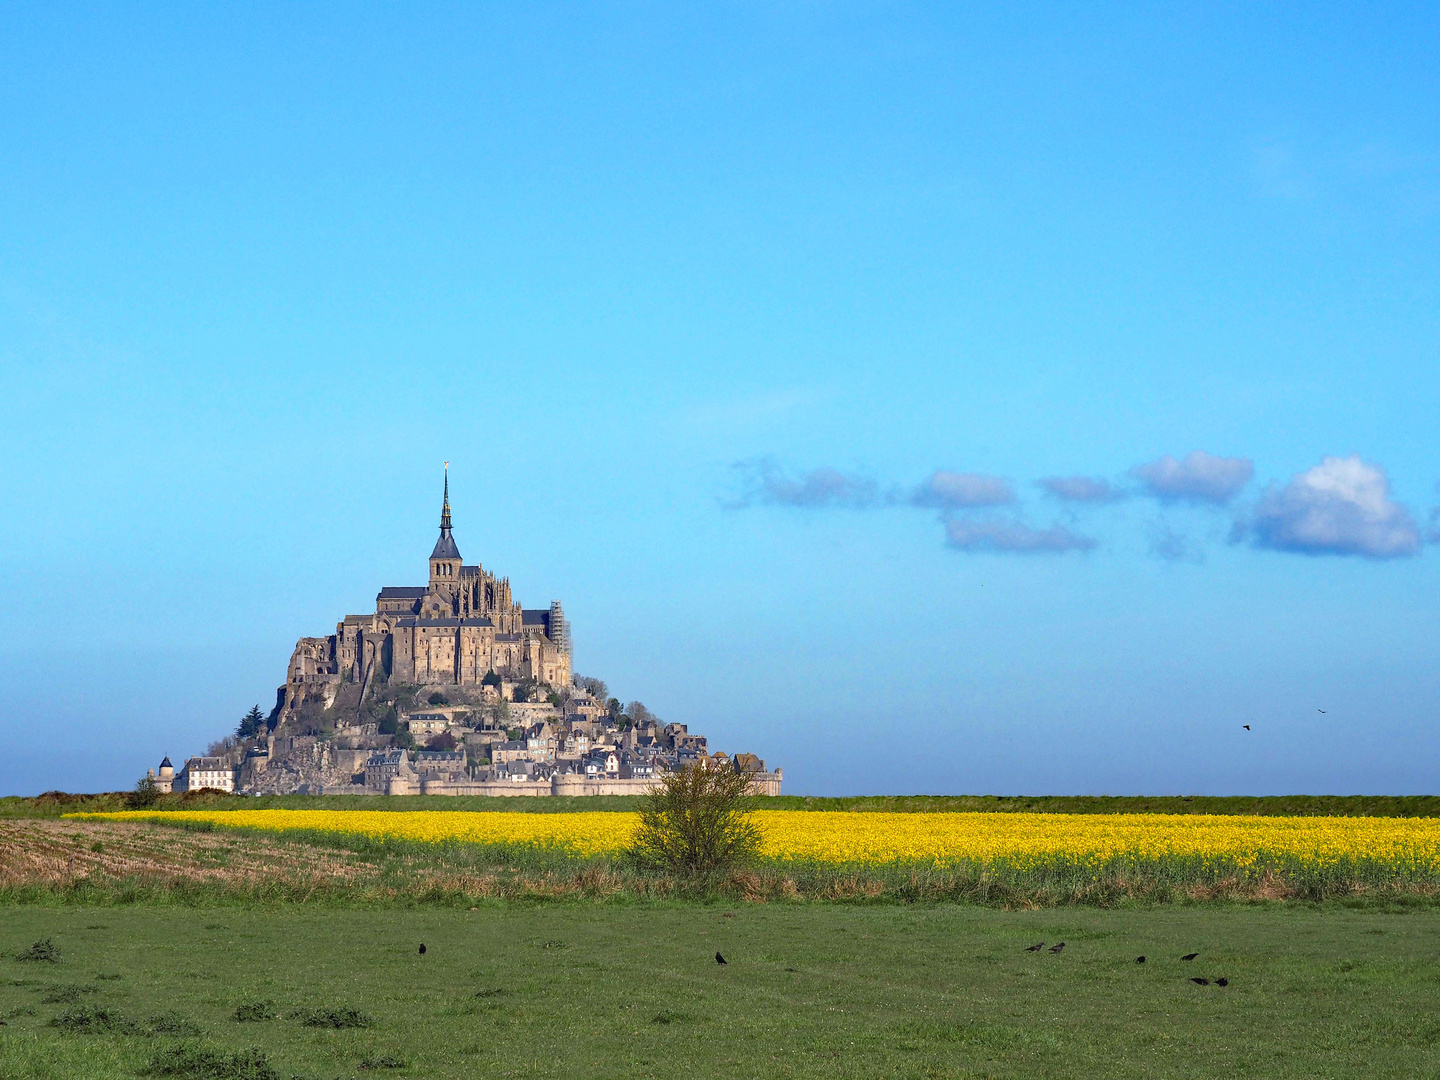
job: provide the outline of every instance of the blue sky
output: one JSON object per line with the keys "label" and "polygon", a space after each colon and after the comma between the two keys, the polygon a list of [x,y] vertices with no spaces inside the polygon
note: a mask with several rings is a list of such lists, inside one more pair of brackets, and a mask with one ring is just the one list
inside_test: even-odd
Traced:
{"label": "blue sky", "polygon": [[575,626],[577,669],[732,748],[785,767],[789,792],[1219,793],[1435,791],[1440,652],[1435,509],[1440,478],[1440,74],[1434,6],[1008,5],[987,14],[942,4],[688,5],[8,5],[0,14],[0,393],[7,421],[0,522],[0,792],[126,787],[161,755],[195,753],[257,701],[268,709],[295,640],[372,606],[380,586],[423,581],[447,458],[461,554],[509,576],[527,607],[562,598]]}

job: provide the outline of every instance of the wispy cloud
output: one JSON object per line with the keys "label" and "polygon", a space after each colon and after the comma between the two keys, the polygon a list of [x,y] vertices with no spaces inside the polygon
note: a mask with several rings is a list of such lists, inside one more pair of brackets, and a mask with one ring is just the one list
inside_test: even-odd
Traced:
{"label": "wispy cloud", "polygon": [[1180,460],[1168,455],[1136,467],[1130,471],[1149,494],[1163,501],[1222,505],[1229,502],[1249,483],[1254,473],[1253,463],[1248,458],[1225,458],[1195,450]]}
{"label": "wispy cloud", "polygon": [[1254,547],[1306,554],[1358,555],[1378,559],[1412,556],[1421,551],[1422,535],[1408,508],[1390,498],[1389,480],[1383,468],[1354,455],[1344,458],[1327,456],[1320,464],[1293,477],[1284,487],[1273,485],[1264,492],[1248,521],[1237,522],[1236,536],[1250,536]]}
{"label": "wispy cloud", "polygon": [[1082,476],[1069,476],[1067,477],[1047,477],[1037,481],[1038,485],[1053,497],[1069,502],[1090,503],[1108,503],[1125,497],[1123,492],[1104,478],[1094,478]]}
{"label": "wispy cloud", "polygon": [[984,552],[1034,554],[1058,553],[1089,550],[1095,546],[1095,540],[1077,534],[1058,524],[1044,529],[1033,528],[1017,521],[976,521],[950,518],[945,523],[947,546],[967,552]]}
{"label": "wispy cloud", "polygon": [[1203,562],[1204,558],[1203,551],[1188,537],[1176,531],[1165,521],[1156,521],[1149,524],[1149,550],[1152,555],[1170,562]]}
{"label": "wispy cloud", "polygon": [[939,469],[913,491],[909,501],[913,505],[951,510],[1004,505],[1015,502],[1016,496],[1011,483],[1003,478],[974,473],[965,473]]}
{"label": "wispy cloud", "polygon": [[759,504],[771,504],[805,508],[841,507],[863,509],[881,505],[887,501],[881,494],[879,486],[873,479],[853,474],[847,474],[828,466],[817,467],[799,476],[790,475],[769,458],[737,463],[735,467],[742,475],[742,493],[728,505],[733,509]]}

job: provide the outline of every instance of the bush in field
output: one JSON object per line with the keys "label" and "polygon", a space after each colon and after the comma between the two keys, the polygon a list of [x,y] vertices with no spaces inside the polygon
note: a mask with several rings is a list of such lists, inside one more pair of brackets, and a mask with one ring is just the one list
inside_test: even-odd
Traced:
{"label": "bush in field", "polygon": [[747,862],[758,853],[760,837],[748,811],[746,797],[752,778],[750,773],[729,768],[709,769],[695,762],[679,771],[665,775],[658,786],[645,796],[639,809],[640,822],[630,853],[640,864],[696,880],[707,880]]}

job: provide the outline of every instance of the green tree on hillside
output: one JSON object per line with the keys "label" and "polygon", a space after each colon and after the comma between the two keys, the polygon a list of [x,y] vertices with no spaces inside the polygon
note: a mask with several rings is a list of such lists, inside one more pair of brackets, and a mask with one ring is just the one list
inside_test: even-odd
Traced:
{"label": "green tree on hillside", "polygon": [[265,717],[261,712],[257,702],[242,718],[236,730],[236,738],[243,740],[252,738],[259,734],[266,721]]}

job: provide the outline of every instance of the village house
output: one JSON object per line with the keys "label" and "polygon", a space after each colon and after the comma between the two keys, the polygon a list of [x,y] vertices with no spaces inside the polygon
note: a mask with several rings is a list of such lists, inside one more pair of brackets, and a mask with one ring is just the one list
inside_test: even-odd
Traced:
{"label": "village house", "polygon": [[182,792],[209,789],[234,792],[234,769],[226,758],[218,757],[192,757],[187,760],[184,770],[175,778],[173,790]]}

